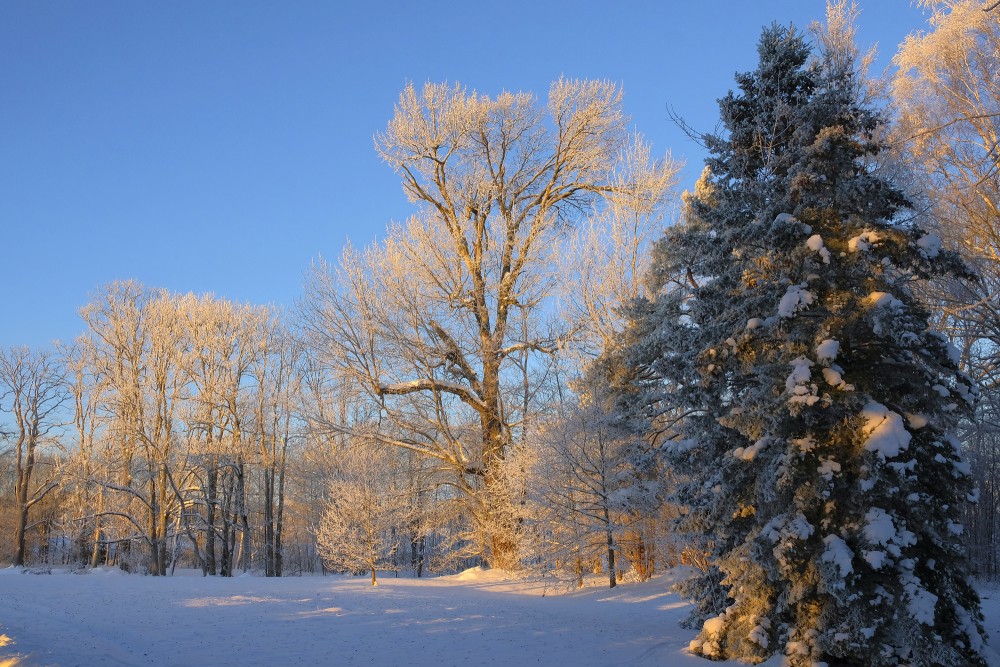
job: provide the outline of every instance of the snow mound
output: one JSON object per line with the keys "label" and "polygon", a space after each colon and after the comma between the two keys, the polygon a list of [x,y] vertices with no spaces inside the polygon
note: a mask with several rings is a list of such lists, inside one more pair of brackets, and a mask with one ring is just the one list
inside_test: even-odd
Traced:
{"label": "snow mound", "polygon": [[771,438],[767,437],[764,437],[755,442],[754,444],[746,448],[736,448],[733,452],[734,457],[747,461],[752,461],[760,451],[770,443]]}
{"label": "snow mound", "polygon": [[912,617],[918,622],[930,626],[934,626],[935,611],[935,607],[938,597],[925,589],[919,583],[914,576],[914,579],[903,586],[909,599],[908,604],[908,609]]}
{"label": "snow mound", "polygon": [[515,577],[512,573],[506,570],[498,569],[491,569],[480,566],[467,569],[457,574],[445,578],[454,582],[474,583],[487,583],[507,581]]}
{"label": "snow mound", "polygon": [[821,557],[822,562],[831,562],[836,566],[840,573],[841,577],[845,577],[853,572],[853,567],[852,562],[854,554],[843,539],[836,535],[828,535],[822,539],[826,548]]}
{"label": "snow mound", "polygon": [[922,255],[927,258],[930,259],[936,258],[941,249],[942,241],[940,237],[934,234],[927,234],[919,239],[916,243],[919,248]]}
{"label": "snow mound", "polygon": [[825,246],[822,237],[818,234],[814,234],[807,239],[806,245],[809,250],[819,253],[824,264],[830,264],[831,255],[830,251]]}
{"label": "snow mound", "polygon": [[832,339],[825,339],[816,347],[817,360],[821,362],[831,362],[835,360],[839,352],[840,342]]}
{"label": "snow mound", "polygon": [[867,231],[848,240],[848,251],[852,253],[862,251],[866,251],[870,249],[872,245],[876,243],[880,240],[876,232],[872,231]]}
{"label": "snow mound", "polygon": [[911,436],[904,426],[902,417],[879,403],[871,401],[863,409],[861,415],[865,421],[862,431],[867,437],[864,446],[867,450],[878,454],[883,459],[895,457],[902,451],[908,448]]}
{"label": "snow mound", "polygon": [[778,308],[778,316],[784,318],[790,318],[797,312],[805,308],[813,303],[815,299],[815,295],[808,290],[804,289],[805,285],[790,285],[780,300]]}
{"label": "snow mound", "polygon": [[865,298],[865,302],[876,308],[902,308],[903,302],[896,298],[891,294],[887,292],[875,291]]}
{"label": "snow mound", "polygon": [[865,536],[872,545],[886,545],[896,537],[896,530],[891,517],[883,509],[875,507],[868,511],[865,516],[866,523],[864,529]]}
{"label": "snow mound", "polygon": [[844,391],[854,391],[854,386],[845,382],[842,375],[842,369],[836,366],[822,368],[822,374],[825,381],[831,386]]}
{"label": "snow mound", "polygon": [[814,365],[812,361],[801,356],[789,362],[793,372],[786,378],[785,387],[789,395],[788,402],[794,404],[802,404],[810,406],[819,401],[817,393],[818,389],[816,385],[810,383],[811,377],[810,367]]}

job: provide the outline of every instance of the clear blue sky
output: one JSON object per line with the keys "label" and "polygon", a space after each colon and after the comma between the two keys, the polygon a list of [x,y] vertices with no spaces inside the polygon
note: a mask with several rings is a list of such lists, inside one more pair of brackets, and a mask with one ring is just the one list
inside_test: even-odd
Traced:
{"label": "clear blue sky", "polygon": [[[503,89],[533,91],[544,97],[550,82],[559,76],[610,79],[624,84],[626,112],[659,154],[669,150],[688,161],[683,186],[692,185],[704,155],[667,118],[670,105],[700,131],[715,128],[715,100],[732,87],[732,73],[753,69],[759,29],[774,20],[804,27],[824,15],[824,0],[583,0],[482,2],[385,0],[323,2],[185,1],[175,2],[0,0],[0,345],[44,346],[54,339],[70,340],[84,328],[76,312],[100,284],[127,277],[177,292],[210,292],[240,301],[291,305],[300,293],[303,273],[318,254],[335,259],[347,237],[362,246],[411,212],[395,176],[372,150],[372,134],[384,127],[405,82],[456,81],[491,95]],[[906,33],[923,27],[924,16],[906,0],[861,0],[860,41],[879,44],[884,66]]]}

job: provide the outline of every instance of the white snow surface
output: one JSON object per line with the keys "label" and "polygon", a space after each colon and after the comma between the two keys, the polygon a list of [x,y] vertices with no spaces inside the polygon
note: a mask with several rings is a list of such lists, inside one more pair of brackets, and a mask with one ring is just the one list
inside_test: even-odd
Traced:
{"label": "white snow surface", "polygon": [[764,437],[755,442],[754,444],[746,448],[736,448],[733,452],[733,456],[741,459],[745,461],[752,461],[760,451],[770,443],[771,438],[767,437]]}
{"label": "white snow surface", "polygon": [[831,253],[825,246],[822,237],[818,234],[814,234],[808,238],[806,244],[809,250],[819,253],[825,265],[826,264],[830,264]]}
{"label": "white snow surface", "polygon": [[[456,576],[422,579],[395,578],[383,573],[378,588],[372,588],[364,576],[203,578],[198,573],[178,571],[178,576],[162,578],[128,575],[114,569],[97,569],[83,575],[54,570],[51,575],[22,574],[19,568],[0,569],[0,639],[0,661],[22,667],[89,665],[338,665],[518,665],[522,664],[599,665],[658,665],[668,667],[746,667],[738,661],[709,662],[686,651],[697,632],[677,626],[691,608],[670,591],[673,584],[689,574],[682,568],[662,574],[645,583],[625,583],[609,591],[604,577],[591,577],[583,590],[570,590],[551,579],[519,579],[500,571],[469,570]],[[1000,590],[980,585],[986,629],[992,638],[1000,636]],[[991,667],[1000,667],[1000,657],[988,646],[983,650]],[[777,654],[758,667],[777,667],[785,661]]]}
{"label": "white snow surface", "polygon": [[875,231],[866,231],[848,240],[848,251],[852,253],[856,252],[869,250],[873,244],[878,243],[880,239]]}
{"label": "white snow surface", "polygon": [[848,385],[844,382],[841,371],[831,367],[829,368],[822,368],[822,374],[824,379],[830,386],[847,389]]}
{"label": "white snow surface", "polygon": [[[458,575],[419,579],[380,574],[378,588],[372,588],[367,577],[336,576],[207,578],[190,571],[164,578],[125,574],[115,569],[98,569],[82,575],[56,571],[45,575],[22,574],[21,569],[0,569],[0,633],[13,641],[0,649],[0,665],[8,658],[21,657],[16,667],[116,665],[310,665],[550,665],[676,665],[680,667],[705,667],[705,660],[685,652],[697,632],[678,627],[691,608],[670,590],[673,584],[688,574],[681,569],[660,575],[645,583],[625,583],[608,590],[606,577],[591,577],[582,591],[550,578],[519,579],[501,571],[474,569]],[[734,666],[739,662],[711,663]]]}
{"label": "white snow surface", "polygon": [[897,309],[902,307],[904,303],[888,292],[874,291],[866,299],[866,301],[876,308],[888,308]]}
{"label": "white snow surface", "polygon": [[921,586],[918,580],[911,575],[910,580],[903,585],[908,597],[908,609],[912,617],[918,622],[933,627],[935,615],[935,607],[938,597],[931,593]]}
{"label": "white snow surface", "polygon": [[811,374],[810,368],[815,364],[804,356],[800,356],[789,363],[793,370],[786,380],[785,387],[789,397],[788,401],[794,404],[798,403],[808,405],[812,405],[819,401],[817,394],[817,388],[815,384],[810,384]]}
{"label": "white snow surface", "polygon": [[862,556],[873,569],[881,569],[888,558],[887,552],[880,550],[866,550],[862,552]]}
{"label": "white snow surface", "polygon": [[896,530],[891,518],[882,508],[873,508],[867,512],[865,517],[866,521],[864,529],[865,536],[871,544],[886,545],[896,536]]}
{"label": "white snow surface", "polygon": [[831,458],[827,457],[821,457],[820,462],[822,463],[817,468],[817,472],[828,481],[832,481],[833,477],[841,471],[841,465]]}

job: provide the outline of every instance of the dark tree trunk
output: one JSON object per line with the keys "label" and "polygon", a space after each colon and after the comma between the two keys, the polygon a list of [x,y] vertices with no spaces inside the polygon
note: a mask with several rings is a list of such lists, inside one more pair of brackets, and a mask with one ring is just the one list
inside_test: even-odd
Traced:
{"label": "dark tree trunk", "polygon": [[282,576],[283,572],[283,550],[282,546],[283,532],[283,520],[285,473],[287,440],[283,440],[278,473],[277,498],[277,505],[275,521],[274,546],[274,550],[275,576]]}
{"label": "dark tree trunk", "polygon": [[609,584],[609,588],[614,588],[617,583],[616,574],[615,549],[611,519],[609,513],[607,506],[605,505],[603,513],[606,527],[607,558],[608,564]]}
{"label": "dark tree trunk", "polygon": [[206,487],[206,504],[205,559],[207,573],[213,576],[217,574],[216,546],[216,508],[218,497],[218,469],[214,462],[210,462],[206,472],[207,480]]}
{"label": "dark tree trunk", "polygon": [[271,577],[276,576],[275,569],[274,520],[274,469],[267,466],[264,470],[264,553],[265,577]]}
{"label": "dark tree trunk", "polygon": [[18,497],[17,518],[15,529],[14,541],[15,545],[14,566],[23,566],[25,562],[25,549],[26,541],[25,537],[28,515],[27,503],[22,501]]}

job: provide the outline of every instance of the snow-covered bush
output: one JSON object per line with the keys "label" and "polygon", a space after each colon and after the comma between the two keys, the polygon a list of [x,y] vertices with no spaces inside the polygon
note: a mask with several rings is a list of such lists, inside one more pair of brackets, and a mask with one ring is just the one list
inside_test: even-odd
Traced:
{"label": "snow-covered bush", "polygon": [[396,569],[396,558],[407,517],[404,495],[394,488],[389,454],[383,448],[360,447],[344,450],[336,478],[330,483],[330,500],[316,533],[317,546],[325,567],[332,571],[370,572],[373,586],[377,585],[376,570]]}

